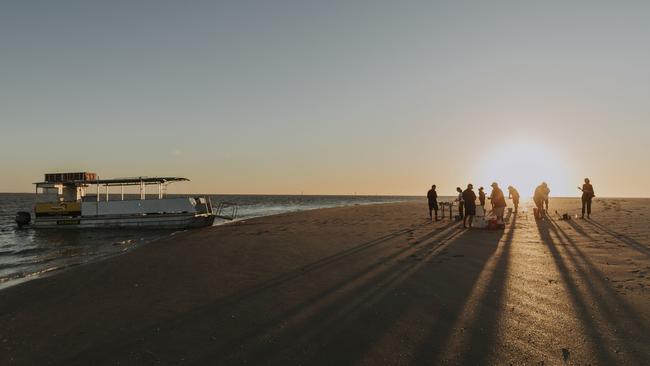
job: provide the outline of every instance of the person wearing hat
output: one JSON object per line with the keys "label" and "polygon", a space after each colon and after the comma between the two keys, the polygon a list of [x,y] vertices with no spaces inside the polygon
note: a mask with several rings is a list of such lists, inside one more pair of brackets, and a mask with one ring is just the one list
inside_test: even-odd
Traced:
{"label": "person wearing hat", "polygon": [[507,206],[505,198],[503,191],[499,188],[497,183],[493,182],[491,185],[492,189],[490,196],[490,199],[492,203],[493,211],[496,217],[498,222],[503,222],[504,216],[505,207]]}
{"label": "person wearing hat", "polygon": [[578,189],[582,191],[582,214],[581,218],[584,219],[585,209],[587,213],[587,218],[589,218],[591,213],[591,205],[593,197],[595,197],[593,186],[590,183],[589,178],[585,178],[582,188],[578,187]]}
{"label": "person wearing hat", "polygon": [[476,195],[473,191],[473,184],[468,184],[466,190],[462,194],[465,210],[465,215],[463,221],[463,227],[467,229],[467,222],[469,218],[469,227],[472,228],[473,218],[476,214],[476,205],[475,201],[476,199]]}

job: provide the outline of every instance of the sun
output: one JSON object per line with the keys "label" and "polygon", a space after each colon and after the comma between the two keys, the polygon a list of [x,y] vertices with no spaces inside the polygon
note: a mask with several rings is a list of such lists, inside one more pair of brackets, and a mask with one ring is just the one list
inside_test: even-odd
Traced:
{"label": "sun", "polygon": [[568,166],[568,161],[559,150],[538,142],[530,141],[521,141],[515,143],[503,145],[486,151],[479,160],[479,176],[481,184],[485,186],[488,193],[490,182],[497,182],[507,195],[506,188],[510,185],[514,186],[520,193],[522,197],[531,197],[535,189],[542,181],[547,182],[551,189],[551,196],[564,196],[569,195],[571,191],[570,170]]}

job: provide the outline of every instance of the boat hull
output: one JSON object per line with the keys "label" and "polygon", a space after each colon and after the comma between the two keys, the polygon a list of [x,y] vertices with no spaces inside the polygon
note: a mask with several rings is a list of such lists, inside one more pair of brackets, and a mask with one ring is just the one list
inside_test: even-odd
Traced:
{"label": "boat hull", "polygon": [[215,219],[215,215],[211,214],[162,214],[158,215],[129,215],[74,217],[38,217],[31,226],[35,228],[52,229],[75,229],[98,228],[117,228],[170,229],[184,229],[204,227],[212,225]]}

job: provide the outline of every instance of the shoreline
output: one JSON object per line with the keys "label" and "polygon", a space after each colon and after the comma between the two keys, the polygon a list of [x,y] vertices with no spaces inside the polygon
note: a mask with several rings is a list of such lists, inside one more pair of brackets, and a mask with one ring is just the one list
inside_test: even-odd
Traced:
{"label": "shoreline", "polygon": [[[650,361],[650,242],[643,216],[650,214],[649,199],[625,204],[605,201],[596,207],[594,220],[535,220],[523,212],[511,218],[505,231],[461,230],[457,221],[428,222],[425,200],[415,202],[350,206],[287,213],[181,233],[114,257],[4,289],[0,303],[0,364],[179,364],[386,364],[469,364],[540,363],[642,364]],[[559,202],[554,206],[575,210],[575,201]]]}
{"label": "shoreline", "polygon": [[[0,282],[0,295],[2,291],[17,285],[42,278],[56,275],[71,268],[88,265],[109,259],[115,257],[120,256],[142,247],[173,236],[179,233],[197,230],[195,229],[187,229],[185,230],[170,230],[169,234],[163,237],[137,244],[132,247],[125,247],[123,251],[105,255],[97,258],[93,258],[84,263],[75,263],[68,265],[57,267],[53,267],[45,268],[39,271],[31,273],[18,277]],[[407,201],[395,201],[391,202],[374,202],[356,203],[344,205],[325,207],[301,209],[266,215],[254,216],[211,225],[211,227],[230,225],[240,222],[262,218],[295,213],[318,210],[324,210],[342,207],[349,207],[365,205],[377,205],[398,203]],[[100,232],[104,231],[109,232],[114,229],[105,229],[99,228],[97,229],[84,229],[87,230],[92,230]],[[32,227],[27,230],[34,230]],[[57,230],[55,229],[46,229],[49,230]]]}

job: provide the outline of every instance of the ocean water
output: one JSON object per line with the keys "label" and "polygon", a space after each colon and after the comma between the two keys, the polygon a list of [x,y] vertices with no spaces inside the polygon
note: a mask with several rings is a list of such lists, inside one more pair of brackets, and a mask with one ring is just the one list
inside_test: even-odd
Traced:
{"label": "ocean water", "polygon": [[[0,289],[62,269],[120,254],[145,244],[173,234],[174,230],[111,230],[107,229],[81,230],[48,230],[18,229],[14,221],[15,213],[19,211],[31,212],[34,201],[34,194],[18,194],[0,193]],[[218,202],[230,202],[238,205],[238,220],[304,210],[363,204],[371,204],[419,200],[424,198],[409,196],[306,196],[284,195],[210,195],[215,207]],[[224,220],[216,220],[215,225],[224,224]]]}

